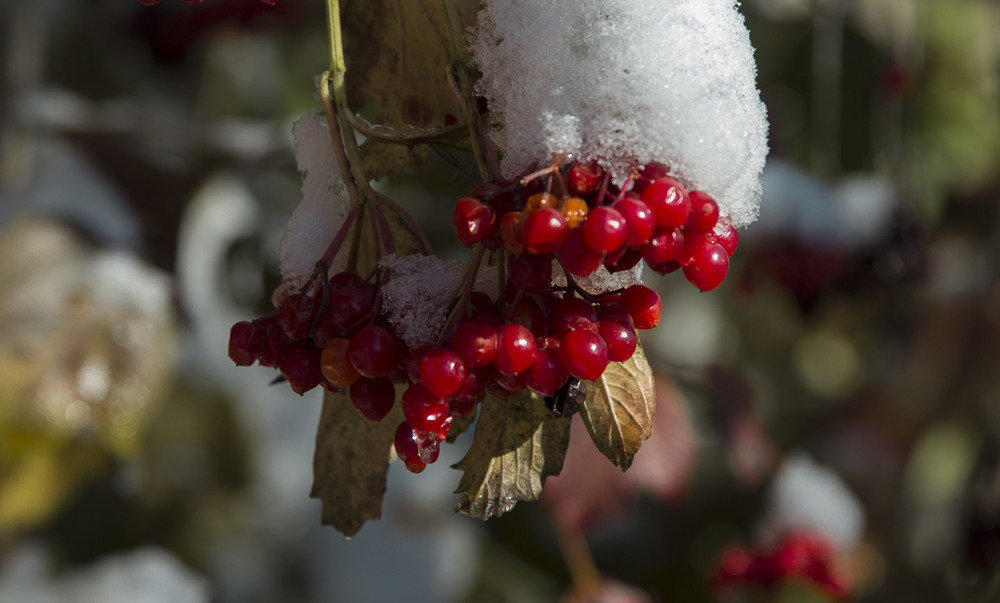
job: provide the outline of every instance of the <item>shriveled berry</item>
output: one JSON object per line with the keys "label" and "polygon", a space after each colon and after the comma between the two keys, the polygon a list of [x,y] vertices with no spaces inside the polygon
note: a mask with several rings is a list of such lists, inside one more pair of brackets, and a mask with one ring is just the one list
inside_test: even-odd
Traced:
{"label": "shriveled berry", "polygon": [[295,393],[302,395],[318,386],[322,378],[319,359],[319,349],[303,344],[294,346],[288,354],[279,359],[278,367],[282,374],[288,381],[289,385]]}
{"label": "shriveled berry", "polygon": [[262,357],[267,347],[266,335],[263,329],[250,321],[241,321],[236,323],[231,327],[228,345],[228,354],[237,366],[249,366]]}
{"label": "shriveled berry", "polygon": [[336,388],[344,388],[350,386],[359,379],[360,375],[348,358],[349,339],[345,338],[338,338],[330,341],[323,349],[320,359],[321,370],[325,378]]}
{"label": "shriveled berry", "polygon": [[361,329],[351,336],[348,351],[348,356],[352,364],[362,376],[373,377],[388,374],[395,366],[399,357],[399,350],[392,334],[387,328],[379,326],[370,326]]}
{"label": "shriveled berry", "polygon": [[654,291],[646,286],[637,284],[627,288],[622,292],[619,302],[625,307],[632,319],[636,329],[650,329],[656,326],[660,319],[662,303],[659,295]]}
{"label": "shriveled berry", "polygon": [[395,386],[390,378],[384,376],[372,379],[364,377],[359,378],[350,386],[349,397],[352,405],[359,414],[372,421],[379,421],[388,414],[395,402]]}
{"label": "shriveled berry", "polygon": [[595,163],[585,163],[577,162],[570,168],[567,185],[572,194],[580,196],[586,196],[596,192],[604,175],[604,171],[600,166]]}
{"label": "shriveled berry", "polygon": [[364,286],[358,287],[346,287],[330,291],[328,297],[329,312],[334,324],[342,331],[346,331],[352,328],[372,311],[375,299],[375,291],[374,286]]}
{"label": "shriveled berry", "polygon": [[511,211],[501,217],[499,224],[501,240],[504,247],[509,251],[516,254],[520,254],[524,252],[524,228],[525,216],[523,212]]}
{"label": "shriveled berry", "polygon": [[278,318],[281,327],[291,340],[302,340],[309,336],[313,321],[317,308],[317,300],[308,294],[300,293],[289,294],[283,301],[279,309]]}
{"label": "shriveled berry", "polygon": [[564,369],[570,374],[580,379],[587,380],[596,380],[602,375],[609,362],[608,350],[606,344],[597,332],[585,330],[576,330],[568,333],[563,338],[559,350],[559,359]]}
{"label": "shriveled berry", "polygon": [[494,366],[498,372],[507,375],[514,375],[528,369],[535,360],[537,351],[535,337],[524,325],[507,323],[497,328],[498,346],[497,353],[493,361]]}

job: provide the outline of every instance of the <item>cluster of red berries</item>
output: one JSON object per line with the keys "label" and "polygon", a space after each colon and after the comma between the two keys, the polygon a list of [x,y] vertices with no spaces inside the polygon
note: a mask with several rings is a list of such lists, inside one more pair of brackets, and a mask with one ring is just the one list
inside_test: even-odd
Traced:
{"label": "cluster of red berries", "polygon": [[637,347],[636,329],[650,329],[659,322],[662,301],[654,291],[640,284],[596,297],[574,289],[548,287],[545,293],[523,295],[512,282],[498,302],[481,292],[472,292],[460,322],[443,346],[424,346],[410,351],[393,328],[379,317],[379,288],[345,271],[330,278],[319,291],[288,294],[275,314],[235,324],[230,332],[229,357],[239,366],[258,364],[279,369],[295,392],[302,394],[320,385],[331,391],[347,390],[352,404],[359,414],[375,422],[385,417],[396,402],[396,383],[407,386],[400,400],[405,419],[397,428],[395,443],[397,454],[411,471],[418,472],[437,459],[440,442],[447,438],[454,419],[468,417],[486,394],[501,398],[528,389],[546,397],[554,413],[565,412],[559,394],[575,382],[598,379],[610,362],[629,360]]}
{"label": "cluster of red berries", "polygon": [[795,581],[816,586],[832,597],[841,598],[850,593],[849,579],[837,565],[836,553],[832,545],[822,537],[806,531],[795,531],[787,535],[771,550],[762,552],[742,547],[733,547],[726,550],[721,557],[714,579],[715,585],[721,589],[738,585],[753,585],[763,588],[772,588],[782,581]]}
{"label": "cluster of red berries", "polygon": [[[161,0],[137,0],[142,4],[147,6],[151,6],[159,3]],[[262,2],[269,5],[273,5],[277,4],[278,0],[259,0]],[[204,0],[185,0],[185,2],[192,3],[199,3]]]}
{"label": "cluster of red berries", "polygon": [[657,273],[666,274],[681,269],[687,280],[703,292],[714,289],[724,280],[738,243],[737,231],[726,217],[720,218],[717,202],[703,190],[688,191],[660,165],[651,165],[638,172],[621,188],[615,187],[600,166],[578,162],[562,168],[553,168],[547,177],[514,183],[498,181],[478,185],[456,204],[454,220],[457,236],[466,246],[481,242],[491,249],[505,248],[515,256],[511,264],[520,263],[530,278],[523,279],[531,291],[547,280],[545,266],[556,258],[570,275],[588,276],[602,264],[611,272],[629,270],[643,260]]}

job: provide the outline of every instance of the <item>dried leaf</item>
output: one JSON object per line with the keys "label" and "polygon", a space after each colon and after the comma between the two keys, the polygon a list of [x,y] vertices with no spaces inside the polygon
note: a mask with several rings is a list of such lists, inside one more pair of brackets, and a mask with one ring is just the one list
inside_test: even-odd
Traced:
{"label": "dried leaf", "polygon": [[526,391],[501,400],[488,397],[482,404],[472,445],[465,457],[453,467],[465,471],[456,492],[464,494],[457,510],[483,520],[501,515],[513,508],[519,500],[538,500],[546,477],[560,473],[569,439],[570,420],[553,418],[540,398]]}
{"label": "dried leaf", "polygon": [[345,393],[332,393],[326,392],[317,432],[314,459],[314,482],[310,496],[322,500],[322,524],[332,526],[350,539],[368,519],[380,519],[382,502],[386,487],[386,476],[391,457],[390,452],[396,427],[402,419],[400,407],[396,405],[389,415],[378,422],[368,420],[355,411]]}
{"label": "dried leaf", "polygon": [[[460,109],[448,82],[447,76],[450,60],[447,50],[446,19],[439,0],[352,0],[342,3],[342,23],[349,66],[346,74],[350,104],[357,110],[374,103],[376,110],[374,120],[377,124],[393,127],[410,125],[423,128],[444,126],[446,114],[459,115]],[[419,166],[431,156],[426,151],[400,154],[396,146],[373,141],[371,145],[383,159],[387,173],[410,165]],[[377,169],[369,175],[376,179]]]}
{"label": "dried leaf", "polygon": [[643,442],[651,435],[655,406],[655,392],[652,370],[640,346],[629,361],[610,363],[601,378],[587,384],[587,398],[580,413],[593,442],[604,455],[624,471],[630,467],[635,454]]}

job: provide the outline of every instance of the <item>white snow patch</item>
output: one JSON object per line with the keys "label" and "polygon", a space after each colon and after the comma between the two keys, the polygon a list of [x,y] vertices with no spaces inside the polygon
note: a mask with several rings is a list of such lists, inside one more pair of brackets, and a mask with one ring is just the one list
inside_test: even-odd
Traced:
{"label": "white snow patch", "polygon": [[745,21],[732,0],[577,0],[570,2],[531,0],[486,1],[471,32],[471,50],[483,76],[476,90],[487,98],[498,122],[491,133],[504,152],[502,167],[505,177],[517,176],[536,164],[546,164],[556,154],[597,161],[612,170],[617,182],[623,181],[629,167],[660,161],[689,187],[708,191],[738,228],[755,220],[761,190],[759,178],[767,152],[767,114],[756,87],[756,68]]}

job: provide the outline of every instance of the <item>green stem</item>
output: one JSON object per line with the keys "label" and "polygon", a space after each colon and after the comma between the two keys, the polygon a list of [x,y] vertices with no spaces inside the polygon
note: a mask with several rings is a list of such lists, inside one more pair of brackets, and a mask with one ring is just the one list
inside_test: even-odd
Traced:
{"label": "green stem", "polygon": [[352,127],[346,115],[350,110],[347,103],[346,78],[346,62],[344,57],[339,4],[339,0],[327,0],[327,21],[330,50],[330,67],[329,76],[323,80],[328,81],[333,93],[333,103],[329,105],[333,113],[341,135],[341,144],[346,152],[349,171],[345,176],[349,175],[353,179],[358,190],[364,192],[371,189],[364,167],[359,146]]}

